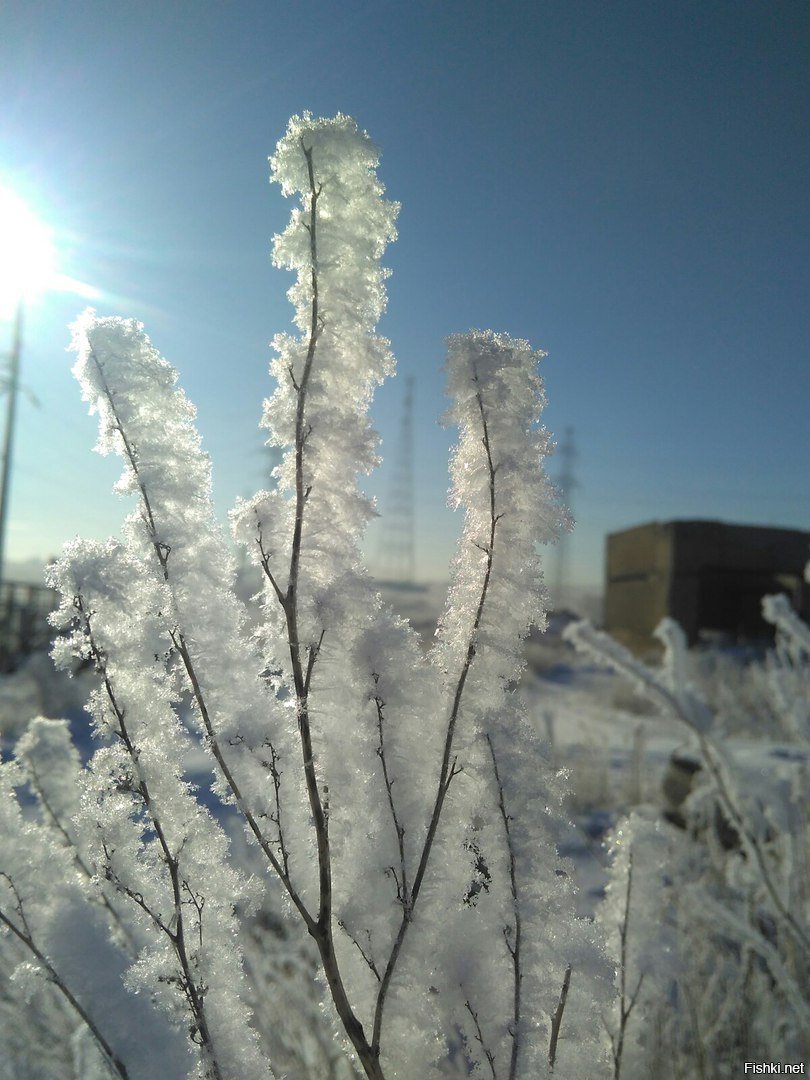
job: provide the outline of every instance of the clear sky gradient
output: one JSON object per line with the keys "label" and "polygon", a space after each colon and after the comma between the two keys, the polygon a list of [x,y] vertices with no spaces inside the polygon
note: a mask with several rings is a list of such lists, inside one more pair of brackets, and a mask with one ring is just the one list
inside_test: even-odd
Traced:
{"label": "clear sky gradient", "polygon": [[[380,390],[373,410],[385,453],[396,449],[405,375],[416,376],[417,560],[421,576],[442,578],[460,525],[445,505],[451,433],[436,423],[443,411],[443,337],[473,327],[508,331],[546,350],[547,425],[559,438],[573,425],[578,455],[572,505],[577,524],[569,549],[572,582],[600,584],[605,533],[645,521],[683,516],[810,528],[810,367],[808,353],[808,176],[810,160],[810,5],[803,2],[597,2],[593,0],[546,2],[219,2],[7,0],[0,4],[0,180],[26,197],[55,228],[64,272],[100,290],[99,313],[137,316],[163,354],[179,369],[212,459],[218,511],[266,484],[259,420],[273,333],[290,328],[289,276],[269,263],[270,238],[285,226],[291,206],[268,182],[267,160],[292,113],[351,114],[383,150],[380,173],[389,197],[402,202],[398,241],[388,250],[389,307],[380,328],[391,340],[401,375]],[[70,374],[66,325],[86,303],[80,296],[50,294],[27,311],[22,380],[39,402],[21,398],[8,544],[10,559],[47,558],[74,534],[100,538],[116,531],[128,507],[109,492],[121,466],[89,453],[96,434]],[[366,484],[384,511],[391,461]],[[10,326],[0,324],[2,350],[10,346]]]}

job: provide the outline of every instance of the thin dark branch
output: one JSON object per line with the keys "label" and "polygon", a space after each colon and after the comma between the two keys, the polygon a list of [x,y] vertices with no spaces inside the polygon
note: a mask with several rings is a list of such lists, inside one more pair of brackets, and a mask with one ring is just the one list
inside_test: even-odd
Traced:
{"label": "thin dark branch", "polygon": [[4,871],[0,871],[0,877],[5,879],[14,895],[16,904],[15,910],[19,917],[24,931],[29,939],[32,937],[31,930],[26,918],[21,897],[15,883],[9,874]]}
{"label": "thin dark branch", "polygon": [[160,914],[155,912],[145,900],[142,894],[126,885],[117,875],[112,866],[112,855],[102,839],[102,846],[104,851],[106,862],[102,869],[103,876],[116,890],[124,895],[144,911],[147,916],[152,920],[158,930],[163,933],[174,942],[175,933],[165,922]]}
{"label": "thin dark branch", "polygon": [[307,667],[304,682],[304,690],[306,695],[309,695],[312,676],[315,664],[319,656],[326,630],[322,630],[317,644],[308,646],[308,654]]}
{"label": "thin dark branch", "polygon": [[509,1074],[509,1080],[516,1080],[520,1044],[518,1036],[521,1016],[521,1002],[522,974],[521,959],[522,925],[517,883],[517,873],[515,849],[510,826],[511,819],[506,809],[504,791],[492,740],[488,732],[486,738],[492,761],[494,775],[498,792],[498,802],[505,835],[509,859],[510,886],[514,917],[514,944],[510,944],[508,931],[504,929],[504,935],[513,966],[513,1018],[511,1026],[512,1045]]}
{"label": "thin dark branch", "polygon": [[[22,930],[0,910],[0,920],[34,956],[47,974],[49,979],[73,1008],[87,1027],[109,1064],[123,1080],[128,1080],[128,1073],[125,1065],[114,1052],[93,1019],[76,998],[48,959],[35,944],[23,912],[20,900],[18,909],[24,929]],[[19,901],[19,895],[9,876],[3,872],[2,876],[8,879]]]}
{"label": "thin dark branch", "polygon": [[627,1026],[631,1014],[641,989],[644,975],[640,975],[634,991],[628,999],[627,984],[628,945],[633,875],[633,850],[631,845],[628,854],[627,882],[623,917],[620,927],[620,973],[619,1030],[615,1039],[611,1038],[614,1063],[614,1080],[619,1080]]}
{"label": "thin dark branch", "polygon": [[[310,332],[306,357],[297,396],[295,435],[295,514],[287,591],[284,597],[284,611],[286,616],[289,648],[297,702],[298,724],[301,741],[306,788],[315,827],[319,872],[319,901],[318,922],[321,932],[331,933],[331,857],[329,849],[327,823],[316,774],[313,754],[308,701],[308,684],[302,661],[298,622],[298,595],[305,506],[310,490],[304,483],[304,445],[307,437],[306,406],[307,394],[319,333],[319,290],[317,244],[317,204],[321,189],[315,186],[312,149],[301,144],[306,161],[310,185],[309,223],[312,294]],[[315,653],[310,652],[310,661]]]}
{"label": "thin dark branch", "polygon": [[186,902],[194,906],[197,912],[197,919],[199,946],[202,949],[203,939],[203,910],[205,903],[205,897],[201,894],[195,893],[185,879],[181,883],[182,890],[190,897]]}
{"label": "thin dark branch", "polygon": [[494,1056],[485,1043],[477,1012],[474,1011],[468,999],[465,1002],[465,1007],[469,1013],[473,1021],[476,1031],[476,1039],[481,1046],[487,1060],[493,1080],[497,1080],[497,1076],[494,1064]]}
{"label": "thin dark branch", "polygon": [[259,548],[261,564],[265,574],[270,582],[278,599],[283,608],[285,604],[285,595],[279,586],[270,568],[269,560],[270,556],[265,550],[263,544],[263,534],[261,522],[257,520],[257,537],[256,542]]}
{"label": "thin dark branch", "polygon": [[285,875],[289,876],[289,853],[285,843],[282,822],[280,789],[281,773],[278,766],[279,756],[270,740],[266,739],[263,745],[270,750],[270,760],[263,759],[261,764],[270,771],[274,789],[275,814],[269,814],[269,818],[276,825],[278,836],[278,846]]}
{"label": "thin dark branch", "polygon": [[84,863],[73,839],[64,826],[55,810],[51,806],[33,761],[26,757],[24,763],[28,781],[37,798],[54,827],[62,836],[66,844],[74,853],[74,858],[85,876],[92,878],[92,873]]}
{"label": "thin dark branch", "polygon": [[[406,908],[411,904],[409,899],[404,841],[405,830],[399,819],[393,794],[393,787],[394,781],[390,776],[386,760],[384,740],[384,713],[385,703],[377,692],[373,698],[377,714],[378,742],[377,754],[382,765],[383,777],[398,844],[400,863],[401,880],[397,879],[397,889],[398,897]],[[379,676],[376,672],[371,674],[376,688],[379,684]]]}
{"label": "thin dark branch", "polygon": [[233,773],[225,760],[220,744],[215,732],[193,661],[184,636],[178,628],[169,634],[182,660],[192,688],[193,695],[201,716],[211,750],[242,814],[260,847],[284,886],[291,901],[299,912],[311,934],[315,926],[315,921],[295,888],[287,871],[273,849],[271,842],[265,834],[256,817],[247,805]]}
{"label": "thin dark branch", "polygon": [[562,986],[559,1002],[552,1017],[548,1059],[549,1069],[553,1070],[556,1060],[558,1039],[570,985],[572,969],[570,964],[566,970]]}
{"label": "thin dark branch", "polygon": [[132,469],[143,500],[144,518],[152,545],[162,569],[164,580],[168,580],[168,558],[171,548],[159,540],[149,497],[140,475],[136,450],[134,446],[129,440],[124,429],[102,366],[91,346],[90,355],[99,373],[104,395],[108,403],[115,422],[115,428],[121,437],[127,459]]}
{"label": "thin dark branch", "polygon": [[[379,983],[381,977],[379,971],[371,954],[366,952],[357,939],[348,929],[343,920],[338,920],[338,925],[349,938],[356,947],[369,968],[375,976]],[[369,931],[366,931],[369,941],[369,950],[371,947],[371,936]]]}
{"label": "thin dark branch", "polygon": [[631,845],[628,856],[627,883],[626,887],[624,911],[620,931],[620,987],[621,1009],[623,1017],[625,1012],[627,969],[627,952],[632,890],[633,866],[633,851]]}
{"label": "thin dark branch", "polygon": [[[409,903],[403,912],[403,917],[385,971],[376,1002],[372,1046],[375,1053],[379,1054],[382,1023],[387,994],[412,917],[430,857],[448,789],[453,777],[460,771],[454,758],[451,763],[454,735],[466,683],[476,651],[478,635],[484,613],[494,562],[496,531],[501,515],[496,513],[496,497],[495,480],[497,468],[493,460],[486,412],[479,386],[476,395],[483,431],[482,443],[485,450],[489,475],[490,533],[481,591],[465,656],[455,689],[450,715],[448,719],[437,793],[413,884]],[[473,382],[478,385],[477,372],[473,371]]]}

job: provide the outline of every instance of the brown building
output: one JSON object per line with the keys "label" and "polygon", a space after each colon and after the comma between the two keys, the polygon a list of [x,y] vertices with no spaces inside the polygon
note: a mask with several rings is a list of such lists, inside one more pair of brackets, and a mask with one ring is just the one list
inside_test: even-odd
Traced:
{"label": "brown building", "polygon": [[810,557],[810,532],[779,528],[737,525],[701,520],[648,523],[607,536],[606,551],[605,630],[638,652],[652,646],[652,632],[663,617],[670,616],[679,622],[693,644],[701,631],[718,631],[738,640],[755,640],[770,636],[771,630],[761,617],[761,598],[768,593],[785,593],[805,619],[810,615],[810,587],[804,582],[804,568]]}

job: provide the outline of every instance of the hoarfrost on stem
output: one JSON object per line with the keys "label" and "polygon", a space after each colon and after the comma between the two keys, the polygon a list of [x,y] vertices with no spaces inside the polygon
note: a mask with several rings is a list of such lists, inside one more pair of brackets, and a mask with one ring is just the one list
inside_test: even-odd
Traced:
{"label": "hoarfrost on stem", "polygon": [[[448,338],[449,421],[461,429],[451,467],[453,504],[464,509],[465,523],[436,644],[425,658],[409,625],[384,606],[364,566],[358,544],[374,508],[357,481],[377,464],[377,437],[367,416],[374,390],[395,368],[388,342],[374,331],[385,304],[383,250],[394,237],[397,205],[383,198],[376,147],[350,118],[314,119],[293,117],[271,160],[271,178],[298,201],[287,229],[274,240],[274,262],[297,275],[290,292],[297,332],[277,335],[270,369],[276,388],[264,405],[262,424],[283,452],[275,489],[238,502],[230,526],[264,578],[260,630],[253,635],[234,591],[234,562],[212,510],[210,467],[176,373],[136,322],[85,313],[74,326],[75,376],[99,421],[98,450],[118,453],[125,467],[117,489],[137,500],[120,541],[71,543],[51,575],[64,600],[55,620],[66,632],[54,654],[64,666],[78,657],[94,665],[98,681],[89,706],[102,744],[80,776],[78,805],[60,780],[39,797],[52,800],[62,823],[39,826],[46,848],[57,852],[59,872],[99,895],[98,916],[129,956],[127,986],[145,991],[187,1035],[195,1076],[269,1076],[255,1034],[236,935],[260,892],[284,895],[286,919],[315,946],[324,990],[323,1013],[356,1067],[375,1080],[440,1076],[451,1048],[465,1065],[500,1079],[606,1074],[609,1047],[593,1017],[611,1001],[611,974],[595,926],[574,918],[571,875],[558,861],[552,826],[561,804],[559,786],[512,691],[523,665],[521,641],[532,625],[544,627],[547,599],[536,545],[552,541],[568,519],[542,467],[551,439],[538,422],[545,400],[535,353],[526,342],[483,330]],[[196,738],[209,754],[215,794],[239,813],[268,879],[250,881],[233,867],[225,833],[185,778],[184,759]],[[20,749],[18,767],[32,778],[61,734],[38,727]]]}

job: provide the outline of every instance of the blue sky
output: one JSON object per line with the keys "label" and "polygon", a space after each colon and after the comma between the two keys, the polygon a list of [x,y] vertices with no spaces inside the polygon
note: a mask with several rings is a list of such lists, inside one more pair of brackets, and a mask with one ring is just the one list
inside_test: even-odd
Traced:
{"label": "blue sky", "polygon": [[[65,272],[102,290],[98,311],[140,317],[158,348],[180,371],[212,459],[218,511],[264,485],[259,419],[273,334],[290,326],[289,277],[269,263],[270,237],[285,226],[291,206],[268,182],[267,160],[292,113],[351,114],[382,148],[381,176],[389,197],[402,202],[398,241],[388,250],[389,306],[380,330],[391,339],[401,376],[416,376],[417,559],[423,576],[442,578],[460,523],[446,508],[447,454],[454,435],[443,428],[443,336],[475,326],[510,332],[549,352],[543,366],[549,400],[544,422],[559,437],[572,424],[578,453],[569,559],[574,583],[599,584],[605,533],[654,518],[702,517],[805,528],[810,524],[808,309],[810,7],[802,2],[595,2],[298,3],[8,0],[0,7],[0,179],[31,201],[56,230]],[[8,544],[10,559],[46,558],[71,537],[114,534],[128,507],[109,492],[120,467],[89,452],[96,435],[69,372],[66,325],[85,304],[78,296],[48,295],[27,311],[23,381],[40,403],[21,398]],[[380,390],[373,412],[385,453],[396,448],[404,379],[399,377]],[[385,508],[390,462],[366,485]]]}

